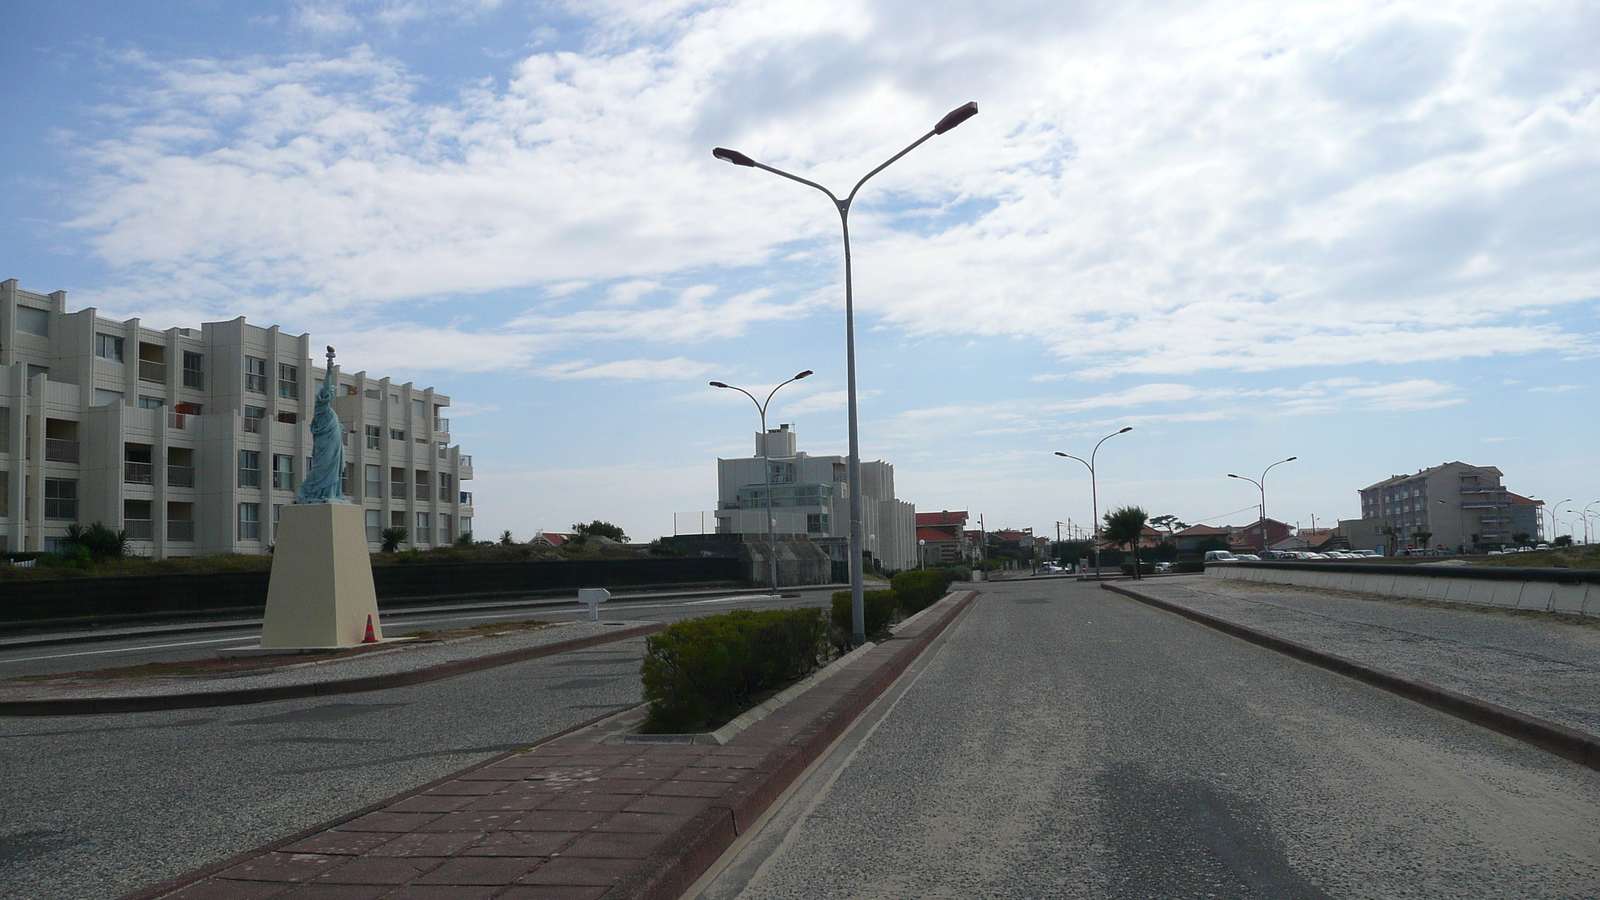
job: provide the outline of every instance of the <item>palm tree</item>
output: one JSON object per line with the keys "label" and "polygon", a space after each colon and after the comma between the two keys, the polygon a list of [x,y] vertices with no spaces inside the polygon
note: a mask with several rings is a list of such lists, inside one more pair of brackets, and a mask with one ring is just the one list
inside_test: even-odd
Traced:
{"label": "palm tree", "polygon": [[408,530],[402,527],[391,527],[383,529],[380,533],[381,543],[381,553],[392,553],[396,552],[400,544],[408,538]]}
{"label": "palm tree", "polygon": [[1139,570],[1138,544],[1141,538],[1148,519],[1145,509],[1135,506],[1127,506],[1105,513],[1103,535],[1105,539],[1129,547],[1133,556],[1133,574],[1136,579],[1140,577]]}

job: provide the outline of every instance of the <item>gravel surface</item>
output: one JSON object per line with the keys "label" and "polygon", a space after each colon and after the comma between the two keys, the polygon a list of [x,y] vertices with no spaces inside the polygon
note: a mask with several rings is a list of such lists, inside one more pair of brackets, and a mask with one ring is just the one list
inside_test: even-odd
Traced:
{"label": "gravel surface", "polygon": [[992,584],[870,736],[838,752],[853,754],[739,895],[748,898],[1275,898],[1594,898],[1600,885],[1600,774],[1506,738],[1087,584]]}
{"label": "gravel surface", "polygon": [[397,642],[390,648],[344,659],[317,661],[315,656],[305,656],[306,663],[255,673],[98,679],[89,676],[69,681],[32,682],[14,681],[0,683],[0,700],[62,699],[115,696],[151,696],[229,691],[306,684],[415,671],[462,660],[581,638],[649,623],[643,622],[583,622],[560,623],[544,629],[493,636],[477,636],[440,642]]}
{"label": "gravel surface", "polygon": [[1156,597],[1420,681],[1459,692],[1600,736],[1600,622],[1544,613],[1518,613],[1487,607],[1454,607],[1347,592],[1195,577],[1180,582],[1152,579],[1130,586]]}
{"label": "gravel surface", "polygon": [[[89,900],[112,897],[234,855],[394,795],[641,699],[638,671],[645,641],[636,638],[411,687],[356,695],[199,710],[97,716],[0,719],[0,897],[33,900]],[[535,634],[576,634],[565,627]]]}

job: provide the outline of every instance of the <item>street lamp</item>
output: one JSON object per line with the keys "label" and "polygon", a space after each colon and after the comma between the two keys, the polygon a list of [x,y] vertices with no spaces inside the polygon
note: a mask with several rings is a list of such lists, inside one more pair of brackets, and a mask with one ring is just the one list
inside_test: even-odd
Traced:
{"label": "street lamp", "polygon": [[1267,548],[1267,533],[1265,497],[1264,483],[1268,472],[1274,467],[1297,459],[1296,455],[1270,465],[1264,470],[1259,481],[1254,479],[1230,473],[1228,477],[1247,481],[1257,486],[1260,492],[1260,518],[1262,551],[1265,552]]}
{"label": "street lamp", "polygon": [[[1466,555],[1468,534],[1466,531],[1465,520],[1465,511],[1464,506],[1458,507],[1458,520],[1461,537],[1461,542],[1460,544],[1462,555]],[[1448,501],[1442,500],[1436,500],[1437,505],[1442,505],[1448,507]]]}
{"label": "street lamp", "polygon": [[[1546,540],[1553,540],[1556,529],[1556,511],[1560,505],[1569,502],[1575,498],[1567,498],[1557,503],[1549,506],[1545,508],[1550,518],[1551,526],[1550,537]],[[1538,543],[1536,535],[1535,543]]]}
{"label": "street lamp", "polygon": [[933,136],[942,135],[978,113],[976,102],[969,102],[945,115],[931,130],[861,178],[842,200],[827,188],[817,183],[756,161],[738,151],[719,147],[713,150],[714,157],[736,165],[758,168],[816,189],[828,196],[840,214],[843,238],[846,296],[847,402],[849,453],[847,470],[850,518],[849,561],[852,602],[852,644],[858,647],[865,642],[863,553],[854,329],[852,271],[848,224],[848,214],[856,194],[865,182]]}
{"label": "street lamp", "polygon": [[1099,531],[1100,521],[1098,516],[1096,471],[1095,466],[1095,457],[1101,444],[1112,437],[1132,431],[1132,426],[1126,426],[1118,431],[1104,437],[1097,442],[1088,461],[1056,450],[1055,455],[1076,460],[1087,466],[1091,476],[1092,514],[1095,576],[1098,580],[1101,576],[1100,569],[1101,552],[1100,548]]}
{"label": "street lamp", "polygon": [[766,414],[772,398],[781,387],[812,375],[814,371],[807,369],[773,388],[764,401],[758,401],[749,391],[718,381],[708,382],[711,387],[736,390],[748,397],[757,407],[761,423],[761,454],[763,463],[765,503],[767,525],[770,586],[772,596],[778,596],[775,527],[772,512],[772,496],[771,473],[768,449],[769,436],[766,425]]}

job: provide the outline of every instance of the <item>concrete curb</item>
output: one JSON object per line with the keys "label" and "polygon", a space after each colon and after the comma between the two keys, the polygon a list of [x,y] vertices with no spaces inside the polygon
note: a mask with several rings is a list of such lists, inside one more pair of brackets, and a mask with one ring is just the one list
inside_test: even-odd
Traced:
{"label": "concrete curb", "polygon": [[54,716],[128,713],[243,705],[294,699],[375,691],[421,684],[542,657],[652,634],[667,627],[667,623],[652,624],[448,663],[407,672],[284,686],[166,695],[7,701],[0,702],[0,716]]}
{"label": "concrete curb", "polygon": [[1600,770],[1600,738],[1559,724],[1444,688],[1406,678],[1402,676],[1120,586],[1107,584],[1103,589],[1184,617],[1232,636],[1371,685],[1524,742],[1592,769]]}

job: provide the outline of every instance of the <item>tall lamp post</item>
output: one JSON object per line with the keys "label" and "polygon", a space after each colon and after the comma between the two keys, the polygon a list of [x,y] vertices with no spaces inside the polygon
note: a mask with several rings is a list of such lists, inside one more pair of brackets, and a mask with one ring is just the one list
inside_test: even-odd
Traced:
{"label": "tall lamp post", "polygon": [[747,396],[757,407],[761,423],[761,452],[764,476],[765,507],[767,523],[770,589],[773,597],[778,595],[775,527],[772,512],[772,496],[771,473],[768,449],[769,436],[766,425],[766,414],[772,398],[781,387],[812,375],[813,370],[806,370],[773,388],[764,401],[758,401],[749,391],[718,381],[708,382],[712,387],[735,390]]}
{"label": "tall lamp post", "polygon": [[1095,573],[1097,580],[1101,577],[1100,569],[1101,553],[1099,534],[1100,521],[1098,515],[1095,459],[1100,445],[1112,437],[1132,431],[1132,426],[1127,426],[1104,437],[1097,442],[1088,461],[1056,450],[1055,455],[1065,458],[1073,459],[1082,463],[1088,468],[1091,478],[1092,514],[1092,533]]}
{"label": "tall lamp post", "polygon": [[[1556,513],[1560,505],[1569,502],[1575,498],[1567,498],[1557,503],[1546,507],[1550,520],[1550,535],[1546,540],[1553,540],[1557,526]],[[1538,543],[1537,535],[1534,543]]]}
{"label": "tall lamp post", "polygon": [[1260,481],[1235,474],[1229,472],[1228,477],[1247,481],[1257,486],[1260,492],[1260,520],[1262,551],[1265,552],[1267,548],[1267,524],[1264,483],[1268,472],[1274,467],[1297,459],[1297,456],[1292,456],[1269,465],[1263,472]]}
{"label": "tall lamp post", "polygon": [[976,102],[969,102],[945,115],[930,131],[863,176],[842,200],[827,188],[817,183],[756,161],[738,151],[719,147],[712,150],[715,157],[736,165],[758,168],[816,189],[828,196],[840,214],[844,248],[847,370],[847,399],[849,454],[847,471],[850,515],[849,563],[852,601],[852,643],[857,647],[865,643],[863,543],[861,507],[855,350],[853,322],[853,298],[852,269],[848,225],[848,214],[855,196],[866,181],[935,135],[942,135],[978,113]]}

